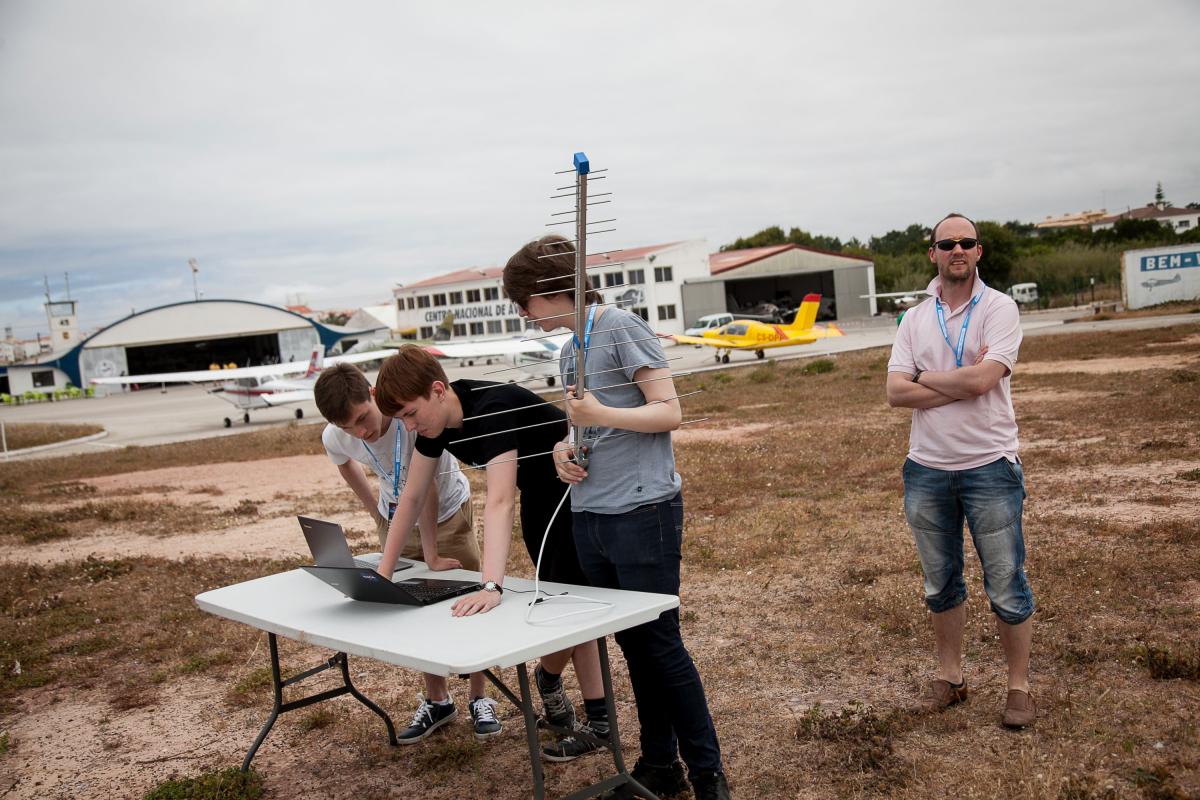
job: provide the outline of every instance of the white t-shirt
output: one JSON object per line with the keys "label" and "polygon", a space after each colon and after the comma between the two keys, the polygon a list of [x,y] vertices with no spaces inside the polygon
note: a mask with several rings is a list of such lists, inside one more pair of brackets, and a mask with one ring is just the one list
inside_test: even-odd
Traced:
{"label": "white t-shirt", "polygon": [[[353,460],[369,467],[380,479],[378,509],[381,516],[387,517],[389,504],[397,501],[397,495],[403,491],[416,437],[393,419],[385,434],[371,444],[345,432],[336,426],[328,423],[322,434],[323,444],[332,463],[339,466]],[[450,453],[446,451],[438,461],[436,483],[439,501],[438,518],[439,523],[451,517],[470,497],[470,486],[457,461]],[[398,442],[401,454],[398,490],[393,492],[394,453]]]}

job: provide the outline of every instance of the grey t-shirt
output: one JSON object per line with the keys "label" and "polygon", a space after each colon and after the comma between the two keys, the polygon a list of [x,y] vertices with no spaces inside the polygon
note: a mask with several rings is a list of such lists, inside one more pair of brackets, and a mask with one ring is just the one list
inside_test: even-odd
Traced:
{"label": "grey t-shirt", "polygon": [[[585,438],[594,440],[588,466],[588,478],[571,488],[572,510],[606,514],[621,514],[643,505],[672,498],[680,491],[681,480],[676,471],[670,432],[645,434],[604,427],[586,428]],[[643,406],[646,401],[638,384],[618,386],[633,381],[635,373],[643,367],[667,368],[662,346],[648,324],[639,316],[623,309],[607,307],[594,323],[585,359],[588,391],[595,392],[599,401],[606,406],[628,408]],[[560,371],[564,387],[575,383],[574,341],[569,341],[561,348]]]}

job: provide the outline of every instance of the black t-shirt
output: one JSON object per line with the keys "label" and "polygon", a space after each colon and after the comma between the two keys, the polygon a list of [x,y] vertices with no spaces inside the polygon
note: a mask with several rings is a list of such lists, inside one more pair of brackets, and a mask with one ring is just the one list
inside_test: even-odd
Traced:
{"label": "black t-shirt", "polygon": [[[513,450],[521,457],[540,453],[544,455],[518,460],[517,485],[519,489],[543,487],[550,481],[558,481],[550,450],[567,436],[566,414],[525,388],[515,385],[463,379],[450,384],[461,404],[464,420],[462,429],[446,429],[436,438],[417,437],[414,448],[423,455],[437,459],[446,449],[459,460],[472,466],[483,466],[498,455]],[[521,410],[487,416],[481,416],[514,408]]]}

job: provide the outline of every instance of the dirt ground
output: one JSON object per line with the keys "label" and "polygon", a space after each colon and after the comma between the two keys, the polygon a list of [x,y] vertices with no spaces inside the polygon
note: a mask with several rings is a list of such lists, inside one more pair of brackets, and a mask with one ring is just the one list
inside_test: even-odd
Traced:
{"label": "dirt ground", "polygon": [[[1041,711],[1033,729],[1011,733],[998,725],[1005,690],[1003,662],[974,554],[968,546],[969,618],[965,646],[970,702],[938,716],[909,711],[934,666],[919,569],[904,520],[899,470],[907,447],[908,413],[883,403],[886,350],[843,355],[829,374],[806,374],[802,362],[688,378],[679,391],[706,390],[685,404],[685,417],[709,420],[675,436],[687,507],[681,611],[686,641],[701,670],[736,798],[930,797],[1113,798],[1200,797],[1200,336],[1194,325],[1156,331],[1066,335],[1028,340],[1012,383],[1029,491],[1025,517],[1029,577],[1040,607],[1034,618],[1033,688]],[[250,444],[231,461],[229,445],[148,448],[136,470],[125,457],[106,468],[101,456],[0,468],[0,491],[9,521],[0,532],[0,790],[2,798],[138,797],[168,778],[237,766],[270,708],[265,634],[199,612],[190,599],[200,591],[295,566],[307,555],[293,516],[307,511],[343,522],[358,550],[370,550],[369,523],[313,439],[320,430],[298,429]],[[390,749],[377,718],[346,698],[283,716],[254,761],[270,798],[517,798],[530,796],[523,728],[513,708],[501,705],[505,733],[484,745],[473,741],[465,718],[466,683],[453,681],[461,719],[423,744]],[[403,726],[421,688],[420,676],[366,659],[352,659],[354,681]],[[601,777],[606,759],[595,756],[546,768],[551,797]],[[612,647],[623,742],[631,762],[638,752],[636,715],[619,651]],[[296,673],[329,657],[325,651],[281,640],[285,672]],[[529,575],[522,548],[514,547],[510,573]]]}

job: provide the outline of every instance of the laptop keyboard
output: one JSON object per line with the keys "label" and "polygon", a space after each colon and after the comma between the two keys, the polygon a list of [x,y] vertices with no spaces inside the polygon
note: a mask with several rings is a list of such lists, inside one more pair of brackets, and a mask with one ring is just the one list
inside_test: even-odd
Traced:
{"label": "laptop keyboard", "polygon": [[473,587],[446,587],[432,586],[417,584],[412,585],[406,584],[401,584],[402,588],[414,597],[421,600],[434,600],[445,597],[463,593],[470,591]]}

